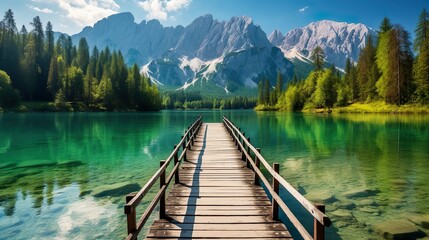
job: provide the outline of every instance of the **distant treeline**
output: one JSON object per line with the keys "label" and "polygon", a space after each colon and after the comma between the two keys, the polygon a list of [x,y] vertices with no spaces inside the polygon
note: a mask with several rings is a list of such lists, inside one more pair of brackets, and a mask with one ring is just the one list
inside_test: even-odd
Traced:
{"label": "distant treeline", "polygon": [[92,49],[91,53],[85,38],[80,39],[78,46],[73,45],[72,40],[69,36],[61,35],[55,43],[53,27],[49,21],[44,31],[40,17],[35,17],[31,23],[33,28],[29,33],[24,25],[18,33],[12,10],[7,10],[0,24],[0,86],[12,85],[8,88],[0,87],[0,106],[11,107],[18,104],[19,99],[27,101],[55,101],[54,106],[60,110],[71,108],[68,102],[81,102],[89,109],[116,110],[155,110],[161,108],[161,98],[156,86],[151,84],[150,80],[140,74],[138,66],[134,65],[130,69],[125,63],[121,51],[111,51],[108,47],[101,51],[96,46]]}
{"label": "distant treeline", "polygon": [[[258,109],[265,109],[273,108],[282,110],[299,111],[304,109],[329,108],[348,105],[355,102],[362,102],[367,103],[377,101],[383,101],[387,104],[401,105],[406,104],[429,104],[429,13],[424,9],[420,15],[417,27],[415,31],[416,35],[413,46],[411,43],[409,33],[399,25],[391,25],[389,18],[384,18],[380,26],[377,36],[367,36],[365,47],[361,50],[357,64],[353,63],[348,58],[346,63],[345,74],[339,72],[335,66],[325,66],[323,50],[319,47],[314,50],[311,57],[314,64],[314,69],[305,80],[295,80],[289,83],[283,92],[280,78],[274,91],[267,81],[261,81],[259,90]],[[412,48],[417,55],[414,59]]]}
{"label": "distant treeline", "polygon": [[163,104],[164,108],[169,109],[178,109],[182,108],[187,109],[199,109],[203,108],[210,109],[251,109],[255,107],[257,102],[257,98],[253,98],[241,97],[237,96],[228,98],[219,99],[215,98],[211,99],[209,98],[205,98],[198,92],[186,91],[181,90],[175,91],[166,92],[163,97]]}

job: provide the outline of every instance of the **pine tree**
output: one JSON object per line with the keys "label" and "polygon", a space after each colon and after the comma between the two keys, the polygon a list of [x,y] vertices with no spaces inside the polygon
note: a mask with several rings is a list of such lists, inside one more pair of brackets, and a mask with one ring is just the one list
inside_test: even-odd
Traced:
{"label": "pine tree", "polygon": [[390,18],[389,20],[386,16],[382,21],[381,26],[380,24],[380,29],[379,34],[385,33],[392,29],[393,26],[392,25],[390,22]]}
{"label": "pine tree", "polygon": [[409,40],[409,34],[400,26],[398,25],[384,33],[381,34],[380,42],[377,51],[377,64],[379,67],[381,72],[381,76],[376,85],[377,86],[377,90],[380,95],[387,103],[399,105],[408,101],[410,94],[410,81],[411,77],[413,56],[411,50],[411,44]]}
{"label": "pine tree", "polygon": [[269,81],[267,78],[264,82],[264,90],[263,97],[264,95],[263,99],[264,103],[265,104],[269,105],[270,103],[270,90],[271,86]]}
{"label": "pine tree", "polygon": [[418,23],[415,32],[416,36],[414,42],[414,51],[419,52],[421,47],[425,45],[429,38],[429,14],[426,9],[423,9],[419,17]]}
{"label": "pine tree", "polygon": [[51,60],[50,66],[49,69],[49,73],[47,82],[47,86],[49,91],[53,98],[56,94],[61,87],[60,80],[59,81],[58,64],[57,57],[54,55]]}
{"label": "pine tree", "polygon": [[279,71],[277,74],[277,80],[275,90],[275,97],[274,102],[273,104],[277,103],[277,102],[281,95],[283,91],[283,80],[282,75]]}
{"label": "pine tree", "polygon": [[416,59],[415,63],[413,67],[413,72],[415,89],[414,94],[415,96],[415,100],[421,103],[429,103],[429,15],[425,8],[420,15],[418,23],[416,30],[416,36],[414,46],[415,51],[419,53]]}
{"label": "pine tree", "polygon": [[77,66],[84,72],[86,72],[90,61],[89,47],[87,42],[85,38],[81,38],[79,42],[79,44],[77,52]]}
{"label": "pine tree", "polygon": [[371,100],[375,98],[376,94],[375,88],[375,84],[379,77],[378,74],[378,69],[375,62],[375,52],[376,50],[373,43],[373,39],[370,34],[366,39],[365,47],[361,51],[359,57],[356,72],[357,70],[357,80],[359,92],[359,97],[360,101]]}
{"label": "pine tree", "polygon": [[48,21],[45,32],[46,34],[46,45],[47,61],[50,63],[54,53],[54,47],[55,45],[54,40],[54,36],[53,29],[52,25],[50,21]]}
{"label": "pine tree", "polygon": [[310,58],[313,62],[315,69],[315,71],[319,71],[323,70],[324,62],[324,58],[325,58],[323,49],[319,46],[317,46],[313,51],[311,56]]}

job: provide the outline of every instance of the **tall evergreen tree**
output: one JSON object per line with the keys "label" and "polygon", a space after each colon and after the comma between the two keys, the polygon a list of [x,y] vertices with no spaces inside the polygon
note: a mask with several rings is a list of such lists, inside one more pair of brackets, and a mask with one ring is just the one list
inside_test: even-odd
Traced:
{"label": "tall evergreen tree", "polygon": [[54,53],[54,47],[55,45],[54,40],[54,36],[53,27],[50,21],[48,21],[45,32],[46,36],[46,46],[47,62],[50,63]]}
{"label": "tall evergreen tree", "polygon": [[[380,40],[379,48],[377,51],[377,63],[381,71],[381,76],[376,85],[377,86],[377,90],[381,97],[388,103],[398,105],[404,103],[408,100],[410,93],[412,65],[413,58],[411,50],[411,44],[409,40],[409,34],[400,26],[398,25],[382,34],[382,38]],[[379,51],[381,49],[384,51]]]}
{"label": "tall evergreen tree", "polygon": [[52,97],[53,98],[55,97],[58,91],[61,87],[58,70],[58,64],[57,57],[54,55],[51,59],[51,61],[49,69],[49,73],[47,83],[48,90]]}
{"label": "tall evergreen tree", "polygon": [[415,31],[416,37],[415,35],[414,46],[414,51],[419,52],[421,47],[425,45],[429,38],[429,14],[426,9],[423,9],[419,17],[417,26]]}
{"label": "tall evergreen tree", "polygon": [[319,71],[323,70],[324,62],[325,57],[323,49],[319,46],[317,46],[313,51],[311,56],[310,58],[313,62],[315,69],[315,71]]}
{"label": "tall evergreen tree", "polygon": [[81,38],[79,42],[79,44],[77,52],[77,66],[84,72],[86,72],[90,61],[89,47],[87,42],[85,38]]}
{"label": "tall evergreen tree", "polygon": [[380,34],[385,33],[392,29],[393,26],[392,25],[389,18],[385,17],[382,21],[380,26],[380,30],[379,32]]}
{"label": "tall evergreen tree", "polygon": [[416,37],[414,43],[414,47],[415,51],[419,54],[416,59],[415,63],[413,67],[413,72],[415,89],[414,94],[415,100],[422,103],[429,103],[429,15],[425,8],[420,15],[416,30]]}
{"label": "tall evergreen tree", "polygon": [[376,91],[375,84],[379,77],[378,74],[378,69],[375,62],[375,52],[376,50],[374,46],[372,35],[368,35],[366,39],[365,47],[361,50],[358,61],[357,68],[357,78],[359,93],[359,97],[360,101],[370,100],[374,99],[376,95]]}

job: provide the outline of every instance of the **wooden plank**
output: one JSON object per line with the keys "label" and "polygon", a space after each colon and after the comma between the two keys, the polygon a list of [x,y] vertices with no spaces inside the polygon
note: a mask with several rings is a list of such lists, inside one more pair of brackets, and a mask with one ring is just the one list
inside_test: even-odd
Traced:
{"label": "wooden plank", "polygon": [[284,224],[274,220],[270,217],[271,209],[271,204],[263,188],[253,185],[254,176],[253,172],[245,166],[245,162],[241,160],[241,154],[222,124],[203,124],[200,132],[197,136],[191,150],[187,150],[187,160],[183,162],[179,169],[180,183],[175,185],[168,193],[166,204],[166,219],[156,220],[151,227],[147,238],[152,239],[264,239],[292,239]]}
{"label": "wooden plank", "polygon": [[281,223],[261,223],[245,224],[247,223],[239,224],[221,224],[223,223],[215,224],[207,224],[199,223],[201,224],[178,223],[173,223],[169,221],[165,220],[156,220],[152,226],[153,229],[162,229],[181,230],[179,229],[188,230],[192,229],[197,230],[207,230],[205,231],[213,230],[217,230],[230,231],[237,230],[241,231],[250,229],[255,230],[266,230],[287,231],[285,226]]}
{"label": "wooden plank", "polygon": [[182,237],[197,238],[233,238],[237,237],[244,238],[267,238],[276,237],[291,238],[290,233],[286,231],[255,231],[251,230],[243,231],[209,231],[187,230],[151,230],[148,235],[148,238],[153,237],[160,237],[160,236],[169,238],[170,237],[177,237],[184,238]]}

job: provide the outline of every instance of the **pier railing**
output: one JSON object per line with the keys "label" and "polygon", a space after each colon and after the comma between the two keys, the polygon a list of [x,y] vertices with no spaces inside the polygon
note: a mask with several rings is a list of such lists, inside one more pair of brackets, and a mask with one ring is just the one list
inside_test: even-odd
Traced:
{"label": "pier railing", "polygon": [[[174,177],[176,185],[179,181],[180,178],[179,173],[179,167],[183,159],[186,160],[186,150],[192,147],[197,134],[202,123],[202,116],[199,116],[185,132],[178,144],[174,146],[174,150],[173,151],[166,160],[160,160],[160,167],[139,192],[130,194],[126,196],[126,203],[124,207],[124,211],[127,216],[127,224],[128,234],[126,238],[127,240],[136,239],[146,222],[159,202],[159,213],[161,219],[165,217],[165,205],[166,191],[171,181]],[[151,189],[154,184],[159,180],[160,184],[160,188],[138,221],[137,222],[136,209],[142,200]],[[166,178],[166,170],[169,164],[174,161],[174,166],[170,174]]]}
{"label": "pier railing", "polygon": [[[265,185],[272,197],[272,211],[271,215],[274,220],[278,220],[278,207],[283,211],[300,234],[305,239],[324,240],[324,230],[331,225],[331,220],[325,214],[325,205],[321,204],[313,204],[303,196],[290,184],[282,177],[279,174],[279,163],[274,163],[272,168],[260,153],[260,149],[253,146],[250,142],[250,138],[246,138],[244,133],[225,117],[223,117],[223,122],[228,132],[229,132],[238,148],[242,154],[242,160],[246,161],[248,167],[254,171],[254,179],[255,184],[259,184],[259,179]],[[314,218],[314,231],[312,236],[288,207],[279,195],[279,185],[286,189]],[[272,177],[272,185],[269,182],[260,169],[260,164],[262,163]],[[254,157],[254,160],[251,155],[251,153]]]}

